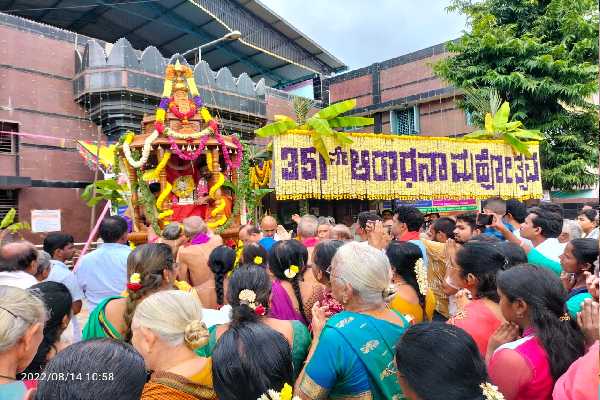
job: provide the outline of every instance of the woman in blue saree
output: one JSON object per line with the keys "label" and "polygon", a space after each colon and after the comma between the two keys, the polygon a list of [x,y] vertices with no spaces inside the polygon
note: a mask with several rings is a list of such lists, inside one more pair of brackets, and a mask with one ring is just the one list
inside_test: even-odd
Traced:
{"label": "woman in blue saree", "polygon": [[403,395],[397,379],[397,370],[394,358],[395,352],[395,345],[409,325],[407,320],[400,314],[388,308],[385,301],[392,276],[389,261],[384,253],[368,245],[351,242],[339,248],[334,257],[330,274],[333,296],[344,306],[344,310],[326,320],[326,307],[314,306],[312,327],[315,338],[312,343],[308,361],[297,383],[297,393],[303,399],[404,399]]}

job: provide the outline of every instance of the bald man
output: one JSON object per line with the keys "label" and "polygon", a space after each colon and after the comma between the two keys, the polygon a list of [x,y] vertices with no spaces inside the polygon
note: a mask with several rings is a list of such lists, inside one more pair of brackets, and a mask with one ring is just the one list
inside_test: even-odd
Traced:
{"label": "bald man", "polygon": [[19,241],[4,245],[0,249],[0,285],[12,286],[26,289],[38,283],[34,275],[37,271],[37,257],[38,253],[36,249],[31,243],[24,241]]}
{"label": "bald man", "polygon": [[188,238],[189,242],[181,247],[178,253],[177,260],[179,267],[178,276],[180,280],[185,280],[193,286],[198,286],[209,280],[212,274],[208,266],[208,258],[213,249],[223,244],[222,238],[218,235],[213,234],[209,232],[206,224],[203,219],[197,216],[192,216],[183,220],[184,231],[184,235]]}
{"label": "bald man", "polygon": [[269,215],[265,215],[262,219],[260,223],[260,227],[263,235],[263,237],[267,237],[274,238],[275,235],[277,230],[277,222],[275,218]]}

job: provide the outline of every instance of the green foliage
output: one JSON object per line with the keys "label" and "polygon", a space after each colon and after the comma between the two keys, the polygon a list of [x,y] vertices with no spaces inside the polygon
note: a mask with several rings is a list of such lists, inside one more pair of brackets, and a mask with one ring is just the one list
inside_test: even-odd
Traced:
{"label": "green foliage", "polygon": [[[455,55],[437,63],[434,67],[435,73],[457,87],[464,89],[469,97],[487,97],[484,92],[490,87],[511,104],[513,121],[520,120],[529,128],[541,131],[547,140],[542,145],[543,184],[548,189],[572,190],[588,185],[596,179],[588,167],[598,164],[597,138],[594,133],[598,131],[598,109],[588,102],[592,95],[598,92],[598,5],[596,0],[453,0],[449,9],[466,15],[469,27],[461,38],[447,45],[448,50]],[[473,120],[483,126],[486,112],[481,112],[475,103],[465,100],[460,106],[473,114]]]}
{"label": "green foliage", "polygon": [[13,223],[16,216],[16,209],[12,208],[11,208],[4,217],[0,223],[0,229],[5,229]]}
{"label": "green foliage", "polygon": [[5,230],[13,234],[17,233],[17,232],[26,230],[30,230],[31,228],[30,224],[26,222],[15,222],[16,213],[16,209],[11,208],[4,217],[0,223],[0,231]]}
{"label": "green foliage", "polygon": [[[273,191],[273,189],[263,188],[256,189],[252,187],[249,176],[252,163],[256,161],[258,156],[264,154],[254,146],[243,143],[244,149],[244,155],[238,173],[237,186],[230,181],[226,181],[223,186],[232,190],[235,195],[235,201],[233,209],[232,216],[238,213],[242,203],[244,202],[247,209],[249,220],[258,221],[258,206],[264,197]],[[221,227],[221,230],[217,229],[217,233],[219,233],[231,224],[233,217],[230,217],[226,224]]]}
{"label": "green foliage", "polygon": [[[128,204],[126,200],[123,196],[123,187],[117,183],[114,179],[98,180],[95,185],[92,183],[87,186],[81,195],[81,197],[89,207],[93,207],[101,201],[111,201],[112,206],[115,208]],[[94,186],[96,187],[96,191],[95,196],[93,196]]]}
{"label": "green foliage", "polygon": [[306,121],[307,116],[311,109],[314,105],[314,100],[307,98],[297,96],[293,98],[292,105],[294,112],[296,116],[296,123],[299,125],[303,125]]}
{"label": "green foliage", "polygon": [[330,161],[327,147],[325,141],[325,137],[332,137],[340,146],[346,146],[352,143],[351,138],[343,132],[333,130],[337,128],[346,128],[372,125],[374,121],[373,118],[355,117],[340,117],[340,115],[353,109],[356,105],[356,99],[351,99],[336,103],[322,109],[310,118],[306,119],[306,113],[309,111],[304,108],[305,104],[299,101],[294,104],[297,120],[295,123],[290,117],[284,117],[255,131],[257,136],[264,137],[272,136],[282,134],[294,128],[312,131],[312,142],[314,147],[321,155],[328,165]]}
{"label": "green foliage", "polygon": [[158,211],[156,207],[156,201],[154,196],[150,190],[148,183],[143,178],[144,171],[138,169],[136,170],[137,180],[137,184],[132,188],[132,192],[138,191],[138,204],[143,207],[147,218],[147,224],[148,222],[155,232],[162,232],[158,223]]}
{"label": "green foliage", "polygon": [[523,123],[519,121],[509,122],[510,110],[510,106],[508,102],[504,102],[498,109],[498,99],[492,92],[489,104],[485,105],[492,111],[485,114],[485,118],[484,129],[476,131],[466,135],[465,138],[488,139],[502,139],[511,146],[516,153],[521,153],[527,156],[531,156],[528,148],[526,142],[531,140],[540,141],[545,139],[538,130],[529,130],[523,129]]}

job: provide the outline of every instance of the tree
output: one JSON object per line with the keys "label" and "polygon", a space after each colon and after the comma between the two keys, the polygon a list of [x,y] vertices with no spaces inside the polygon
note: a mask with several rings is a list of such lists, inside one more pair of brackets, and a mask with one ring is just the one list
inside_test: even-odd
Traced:
{"label": "tree", "polygon": [[[547,139],[541,143],[542,176],[545,189],[571,190],[594,185],[598,178],[590,167],[598,165],[598,108],[591,103],[591,96],[598,92],[598,0],[453,0],[449,10],[466,15],[468,27],[461,38],[446,45],[453,55],[433,65],[435,73],[453,85],[472,93],[495,88],[501,98],[510,102],[513,119],[522,121],[527,128],[540,130]],[[467,101],[460,104],[465,110],[475,113],[474,119],[482,125],[483,116]]]}

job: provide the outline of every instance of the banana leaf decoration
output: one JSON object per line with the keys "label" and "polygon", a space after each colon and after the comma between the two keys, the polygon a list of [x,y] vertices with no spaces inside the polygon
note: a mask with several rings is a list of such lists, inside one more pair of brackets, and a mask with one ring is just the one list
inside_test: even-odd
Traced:
{"label": "banana leaf decoration", "polygon": [[19,231],[32,229],[31,228],[28,222],[19,222],[15,223],[14,220],[16,216],[16,208],[11,208],[4,217],[0,223],[0,231],[5,230],[13,234]]}
{"label": "banana leaf decoration", "polygon": [[366,126],[374,124],[374,118],[356,117],[345,117],[340,115],[349,111],[356,107],[356,99],[351,99],[336,103],[322,109],[311,117],[307,119],[305,124],[300,125],[290,117],[279,115],[275,116],[276,121],[261,128],[254,131],[259,137],[268,137],[283,134],[292,129],[308,130],[311,131],[312,144],[323,158],[326,164],[330,164],[330,159],[325,139],[329,137],[333,138],[335,142],[343,147],[353,143],[352,139],[345,133],[333,129]]}
{"label": "banana leaf decoration", "polygon": [[532,140],[539,141],[544,140],[544,138],[539,130],[530,130],[524,129],[523,123],[520,121],[509,122],[510,106],[508,102],[504,102],[495,114],[486,113],[485,118],[484,129],[473,132],[464,136],[464,138],[481,139],[502,139],[512,147],[513,151],[523,154],[528,157],[531,156],[527,144],[524,142]]}

